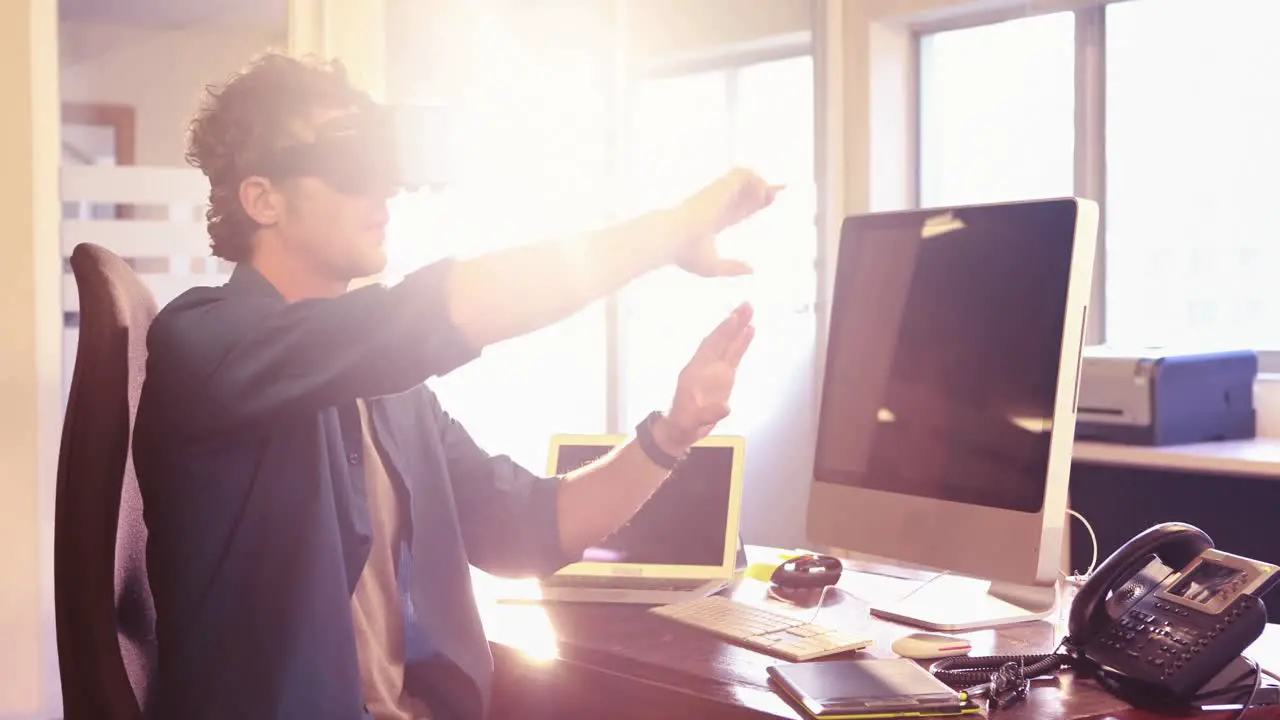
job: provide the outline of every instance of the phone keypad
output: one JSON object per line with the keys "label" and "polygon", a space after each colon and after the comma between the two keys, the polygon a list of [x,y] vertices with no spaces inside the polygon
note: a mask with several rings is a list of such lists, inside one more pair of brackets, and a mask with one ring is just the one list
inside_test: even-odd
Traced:
{"label": "phone keypad", "polygon": [[1189,628],[1178,626],[1154,614],[1135,609],[1130,611],[1127,616],[1119,619],[1100,640],[1103,645],[1122,652],[1132,659],[1141,661],[1153,668],[1153,671],[1166,678],[1178,672],[1209,642],[1207,638],[1199,637]]}
{"label": "phone keypad", "polygon": [[[1162,601],[1152,602],[1150,598],[1131,609],[1094,640],[1095,647],[1101,652],[1104,663],[1113,662],[1130,674],[1136,673],[1150,680],[1165,683],[1190,691],[1193,685],[1203,682],[1205,674],[1212,669],[1205,664],[1216,665],[1223,648],[1213,648],[1220,641],[1231,647],[1247,638],[1240,637],[1242,629],[1235,627],[1244,615],[1256,610],[1254,599],[1244,595],[1217,617],[1198,613]],[[1107,661],[1104,656],[1114,656],[1114,661]],[[1250,615],[1251,622],[1258,621]]]}

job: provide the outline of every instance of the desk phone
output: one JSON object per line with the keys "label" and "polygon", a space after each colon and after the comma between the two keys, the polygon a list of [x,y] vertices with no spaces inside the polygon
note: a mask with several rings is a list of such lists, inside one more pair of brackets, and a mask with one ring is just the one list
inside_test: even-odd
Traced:
{"label": "desk phone", "polygon": [[1097,677],[1110,690],[1132,703],[1164,708],[1194,705],[1203,689],[1239,657],[1264,632],[1268,615],[1261,597],[1280,581],[1280,566],[1216,550],[1209,536],[1199,529],[1183,523],[1164,523],[1146,530],[1123,545],[1097,568],[1072,602],[1063,652],[1037,656],[986,658],[950,658],[933,665],[936,676],[953,684],[980,684],[996,670],[1018,662],[1024,679],[1068,665],[1079,675]]}
{"label": "desk phone", "polygon": [[[1157,557],[1144,564],[1137,586],[1127,585],[1108,600],[1103,621],[1089,625],[1103,628],[1095,634],[1080,637],[1082,656],[1127,678],[1153,686],[1159,692],[1181,699],[1190,697],[1260,637],[1267,623],[1267,611],[1260,598],[1280,577],[1275,566],[1206,547],[1184,569],[1172,571],[1153,588],[1142,594],[1138,594],[1151,580],[1167,570]],[[1138,592],[1125,590],[1136,586]]]}

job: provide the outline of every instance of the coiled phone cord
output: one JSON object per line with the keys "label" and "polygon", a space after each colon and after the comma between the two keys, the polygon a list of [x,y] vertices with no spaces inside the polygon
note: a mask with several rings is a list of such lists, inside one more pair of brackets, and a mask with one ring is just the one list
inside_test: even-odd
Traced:
{"label": "coiled phone cord", "polygon": [[939,660],[930,667],[930,673],[939,680],[960,691],[965,700],[976,700],[986,697],[988,713],[1017,702],[1026,697],[1033,678],[1056,672],[1075,663],[1075,655],[1062,651],[1066,644],[1065,639],[1049,654],[986,656],[975,657],[965,656],[950,657]]}
{"label": "coiled phone cord", "polygon": [[[1021,694],[1025,694],[1026,686],[1030,679],[1051,673],[1074,664],[1076,658],[1069,653],[1055,652],[1049,654],[1020,656],[952,657],[940,659],[930,667],[930,672],[941,681],[975,699],[998,688],[1021,687]],[[1227,688],[1193,698],[1196,704],[1218,697],[1234,695],[1245,697],[1244,701],[1232,716],[1232,720],[1240,720],[1252,706],[1260,689],[1262,676],[1272,674],[1262,669],[1256,661],[1245,656],[1253,671],[1242,677],[1242,681],[1253,675],[1252,680],[1246,685]]]}
{"label": "coiled phone cord", "polygon": [[1049,654],[971,657],[959,656],[940,659],[931,666],[930,671],[934,676],[946,684],[956,688],[967,688],[992,682],[993,673],[1008,674],[1016,671],[1018,677],[1008,677],[1009,681],[1034,678],[1054,672],[1072,663],[1074,659],[1070,654],[1054,652]]}

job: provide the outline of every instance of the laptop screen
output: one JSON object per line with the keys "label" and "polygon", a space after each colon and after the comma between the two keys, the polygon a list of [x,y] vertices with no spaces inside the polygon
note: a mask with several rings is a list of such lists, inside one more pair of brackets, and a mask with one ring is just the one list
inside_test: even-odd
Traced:
{"label": "laptop screen", "polygon": [[[582,557],[584,562],[665,565],[721,566],[724,561],[734,469],[734,447],[697,446],[627,525],[597,545],[587,549]],[[559,446],[557,458],[557,475],[571,472],[601,457],[613,449],[612,445],[564,445]]]}

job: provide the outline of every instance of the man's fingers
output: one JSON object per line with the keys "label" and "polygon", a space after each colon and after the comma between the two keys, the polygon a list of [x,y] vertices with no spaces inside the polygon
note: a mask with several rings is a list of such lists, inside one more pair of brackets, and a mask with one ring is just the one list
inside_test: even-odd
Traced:
{"label": "man's fingers", "polygon": [[736,312],[727,317],[710,333],[701,342],[697,351],[698,355],[715,357],[722,356],[730,338],[736,333]]}
{"label": "man's fingers", "polygon": [[725,361],[734,367],[737,367],[745,354],[755,335],[755,330],[753,326],[748,325],[729,343],[724,356]]}
{"label": "man's fingers", "polygon": [[749,304],[744,303],[736,308],[703,340],[698,349],[697,354],[708,357],[723,357],[730,344],[741,332],[742,328],[749,324],[753,311]]}

